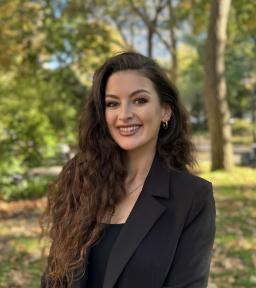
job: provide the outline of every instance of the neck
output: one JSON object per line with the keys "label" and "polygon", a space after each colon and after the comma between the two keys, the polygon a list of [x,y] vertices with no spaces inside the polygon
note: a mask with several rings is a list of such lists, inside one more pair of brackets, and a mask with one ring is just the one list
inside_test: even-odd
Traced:
{"label": "neck", "polygon": [[130,184],[136,182],[134,183],[144,182],[145,179],[149,171],[153,161],[156,151],[154,146],[153,150],[152,148],[147,151],[144,150],[143,152],[138,150],[134,151],[130,151],[125,154],[125,159],[126,161],[128,174],[125,182],[129,185]]}

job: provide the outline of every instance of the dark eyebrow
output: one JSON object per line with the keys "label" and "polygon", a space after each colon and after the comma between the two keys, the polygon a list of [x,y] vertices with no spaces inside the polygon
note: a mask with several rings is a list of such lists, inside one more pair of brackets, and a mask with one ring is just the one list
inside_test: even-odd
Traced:
{"label": "dark eyebrow", "polygon": [[[135,95],[144,92],[142,93],[146,93],[150,95],[150,92],[144,89],[140,89],[136,90],[129,94],[129,97],[131,97]],[[118,96],[113,94],[108,93],[104,96],[106,97],[117,98],[119,98]]]}

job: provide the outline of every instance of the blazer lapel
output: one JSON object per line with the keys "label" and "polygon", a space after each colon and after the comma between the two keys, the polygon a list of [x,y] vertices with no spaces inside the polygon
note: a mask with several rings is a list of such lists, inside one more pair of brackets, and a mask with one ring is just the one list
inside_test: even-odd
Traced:
{"label": "blazer lapel", "polygon": [[113,247],[110,254],[107,265],[103,284],[103,288],[113,288],[119,276],[125,267],[128,261],[140,243],[157,220],[166,209],[155,197],[169,198],[169,172],[167,167],[163,163],[158,155],[156,154],[140,195],[139,196],[134,206]]}

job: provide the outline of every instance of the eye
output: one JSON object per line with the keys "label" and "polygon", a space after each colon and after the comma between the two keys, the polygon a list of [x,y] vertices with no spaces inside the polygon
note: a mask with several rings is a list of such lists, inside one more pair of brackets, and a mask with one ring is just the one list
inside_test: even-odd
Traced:
{"label": "eye", "polygon": [[118,104],[118,102],[114,101],[107,101],[106,103],[106,107],[112,108],[117,106]]}
{"label": "eye", "polygon": [[134,100],[135,104],[144,104],[148,102],[149,101],[145,98],[142,97],[138,98],[137,98]]}

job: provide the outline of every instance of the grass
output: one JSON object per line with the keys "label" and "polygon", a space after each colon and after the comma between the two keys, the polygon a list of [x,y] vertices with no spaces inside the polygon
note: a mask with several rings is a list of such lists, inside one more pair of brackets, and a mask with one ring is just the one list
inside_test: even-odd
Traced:
{"label": "grass", "polygon": [[0,214],[1,218],[0,227],[0,232],[1,236],[0,241],[0,288],[10,288],[27,287],[36,288],[40,287],[40,276],[42,272],[44,260],[42,256],[42,246],[39,240],[40,229],[38,223],[38,217],[42,210],[42,208],[45,204],[45,201],[39,200],[28,200],[26,201],[21,201],[8,203],[0,202]]}
{"label": "grass", "polygon": [[226,288],[233,287],[241,288],[246,287],[256,287],[256,213],[255,209],[256,205],[256,170],[244,167],[235,167],[231,172],[221,171],[210,172],[209,169],[210,166],[208,162],[202,162],[199,168],[200,174],[203,178],[207,179],[213,183],[217,211],[216,224],[217,229],[216,234],[213,257],[210,276],[210,287]]}
{"label": "grass", "polygon": [[[216,224],[217,228],[210,274],[209,288],[239,288],[256,287],[256,176],[256,170],[244,167],[236,167],[230,172],[221,171],[209,172],[209,162],[201,162],[199,168],[199,174],[213,183],[217,212]],[[38,216],[45,204],[45,200],[31,200],[19,202],[0,203],[0,216],[2,216],[0,224],[0,288],[24,287],[35,288],[40,286],[40,276],[42,272],[44,259],[41,258],[40,246],[38,240],[40,230],[37,223]]]}
{"label": "grass", "polygon": [[39,281],[42,268],[42,263],[40,250],[38,249],[39,245],[37,237],[24,237],[14,237],[6,243],[8,247],[5,247],[5,253],[1,256],[0,267],[1,274],[0,275],[0,287],[30,287],[34,288],[39,287]]}

